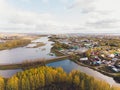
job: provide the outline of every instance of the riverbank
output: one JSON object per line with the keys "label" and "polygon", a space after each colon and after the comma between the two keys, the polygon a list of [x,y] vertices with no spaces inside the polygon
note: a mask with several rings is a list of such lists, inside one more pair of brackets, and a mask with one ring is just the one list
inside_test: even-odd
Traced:
{"label": "riverbank", "polygon": [[[76,60],[72,60],[72,61],[81,66],[87,67],[101,73],[101,74],[105,75],[109,77],[111,77],[116,81],[114,82],[120,83],[120,73],[110,73],[103,70],[94,66],[90,66],[82,63]],[[70,60],[71,60],[71,59],[70,58]]]}
{"label": "riverbank", "polygon": [[[38,35],[24,35],[22,36],[13,36],[12,38],[12,36],[8,38],[4,39],[4,42],[0,43],[0,50],[4,50],[16,48],[21,47],[23,47],[29,44],[34,40],[38,39],[43,36],[41,35],[42,36]],[[44,44],[38,43],[36,46],[38,47]]]}
{"label": "riverbank", "polygon": [[1,43],[0,46],[0,50],[10,49],[14,48],[21,47],[28,45],[30,42],[31,44],[31,40],[27,39],[17,39],[19,40],[14,40],[6,41],[5,43]]}
{"label": "riverbank", "polygon": [[41,42],[39,42],[36,44],[37,45],[32,48],[36,48],[40,47],[45,46],[45,43]]}
{"label": "riverbank", "polygon": [[[90,66],[82,63],[77,60],[74,60],[69,57],[70,60],[81,66],[87,67],[101,73],[107,76],[111,77],[118,83],[120,83],[119,78],[120,80],[120,74],[118,73],[111,73],[104,71],[103,70],[98,68],[94,66]],[[66,55],[60,52],[61,51],[55,50],[53,49],[55,54],[58,55]]]}
{"label": "riverbank", "polygon": [[110,77],[115,77],[120,75],[120,74],[113,73],[109,73],[102,70],[98,68],[87,65],[84,64],[76,60],[77,61],[73,61],[79,65],[90,68],[99,72]]}
{"label": "riverbank", "polygon": [[61,68],[60,67],[56,68],[45,66],[43,67],[33,68],[17,73],[13,76],[9,78],[5,79],[7,78],[0,77],[0,90],[54,90],[73,90],[120,90],[120,88],[119,87],[111,86],[106,82],[104,81],[102,81],[92,77],[93,76],[86,75],[85,73],[75,70],[74,70],[69,73],[67,73]]}
{"label": "riverbank", "polygon": [[21,63],[11,64],[0,65],[0,70],[5,70],[18,69],[24,69],[36,67],[40,66],[44,66],[49,63],[60,61],[64,60],[70,56],[60,56],[55,58],[49,59],[38,59],[29,61],[25,61]]}

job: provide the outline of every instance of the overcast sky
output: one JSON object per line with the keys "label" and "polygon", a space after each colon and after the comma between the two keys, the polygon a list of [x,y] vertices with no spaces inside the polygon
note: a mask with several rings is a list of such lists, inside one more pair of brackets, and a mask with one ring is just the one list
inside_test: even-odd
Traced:
{"label": "overcast sky", "polygon": [[0,32],[31,32],[50,33],[120,33],[120,0],[0,0]]}

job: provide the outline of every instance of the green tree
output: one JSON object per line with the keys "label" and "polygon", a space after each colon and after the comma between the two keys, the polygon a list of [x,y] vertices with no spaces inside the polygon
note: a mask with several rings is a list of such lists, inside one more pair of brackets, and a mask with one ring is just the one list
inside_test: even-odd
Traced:
{"label": "green tree", "polygon": [[4,80],[1,76],[0,78],[0,90],[4,90],[5,84]]}

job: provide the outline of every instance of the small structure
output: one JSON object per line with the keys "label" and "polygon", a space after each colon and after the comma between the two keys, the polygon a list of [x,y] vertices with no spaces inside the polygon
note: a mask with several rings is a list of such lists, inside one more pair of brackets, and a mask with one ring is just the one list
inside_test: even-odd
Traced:
{"label": "small structure", "polygon": [[104,58],[106,56],[103,54],[100,56]]}
{"label": "small structure", "polygon": [[83,57],[85,58],[80,58],[79,61],[83,63],[89,64],[90,62],[88,58],[89,57]]}
{"label": "small structure", "polygon": [[67,52],[68,55],[73,55],[75,53],[71,52]]}
{"label": "small structure", "polygon": [[74,49],[76,50],[80,48],[77,46],[73,46],[73,50]]}
{"label": "small structure", "polygon": [[109,66],[112,71],[115,72],[119,72],[119,70],[114,66]]}
{"label": "small structure", "polygon": [[98,56],[94,56],[90,59],[93,65],[100,65],[102,63],[100,58]]}
{"label": "small structure", "polygon": [[119,58],[113,58],[112,61],[116,62],[118,59]]}
{"label": "small structure", "polygon": [[87,61],[88,59],[88,57],[83,57],[85,58],[80,58],[80,61]]}
{"label": "small structure", "polygon": [[93,47],[92,44],[84,44],[86,48],[92,48]]}
{"label": "small structure", "polygon": [[113,68],[111,69],[115,72],[119,72],[117,68]]}
{"label": "small structure", "polygon": [[116,56],[113,54],[109,54],[108,57],[113,58]]}

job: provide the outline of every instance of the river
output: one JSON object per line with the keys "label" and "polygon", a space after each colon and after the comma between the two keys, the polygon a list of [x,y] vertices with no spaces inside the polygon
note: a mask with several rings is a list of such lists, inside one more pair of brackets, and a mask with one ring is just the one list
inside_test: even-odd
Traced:
{"label": "river", "polygon": [[33,60],[39,58],[43,58],[50,59],[48,58],[53,58],[56,56],[51,56],[49,55],[52,45],[50,45],[54,42],[48,41],[48,38],[46,37],[40,37],[42,38],[32,41],[33,42],[41,42],[45,43],[45,46],[40,47],[36,48],[27,48],[27,46],[23,47],[16,48],[8,50],[4,50],[0,51],[0,64],[5,64],[20,63],[26,61],[24,60],[30,61],[28,60]]}
{"label": "river", "polygon": [[[54,42],[48,41],[48,37],[42,37],[36,40],[32,41],[32,43],[35,42],[33,43],[37,42],[41,42],[45,43],[45,46],[40,47],[36,48],[28,48],[26,47],[32,45],[30,44],[24,47],[14,48],[15,49],[4,50],[0,51],[0,64],[6,64],[19,63],[27,61],[35,60],[39,58],[43,59],[47,59],[57,57],[55,56],[51,56],[48,54],[52,51],[51,50],[52,45],[50,45]],[[0,70],[0,75],[7,78],[8,77],[10,77],[17,72],[22,71],[21,69],[16,69],[14,70]]]}
{"label": "river", "polygon": [[120,84],[115,82],[113,78],[111,77],[107,77],[109,76],[103,75],[103,74],[99,72],[94,70],[87,67],[81,66],[73,62],[68,59],[67,59],[63,61],[60,61],[52,63],[47,64],[47,66],[58,67],[62,67],[64,70],[65,71],[68,73],[73,70],[80,70],[82,72],[94,77],[95,78],[105,81],[111,85],[113,85],[120,86]]}
{"label": "river", "polygon": [[[17,63],[24,62],[26,60],[30,60],[34,59],[33,60],[37,58],[44,58],[48,59],[49,58],[53,58],[57,56],[50,56],[49,54],[51,50],[52,44],[54,42],[49,41],[48,38],[49,37],[40,37],[42,38],[32,41],[35,42],[41,42],[45,43],[45,46],[40,47],[36,48],[27,48],[27,46],[23,47],[21,47],[13,49],[0,51],[0,64],[4,64]],[[82,66],[78,65],[75,63],[67,59],[63,61],[60,61],[52,63],[47,64],[47,66],[60,67],[62,67],[65,71],[69,73],[70,71],[74,69],[76,70],[80,70],[80,71],[85,73],[98,79],[103,80],[107,82],[111,85],[115,85],[120,86],[120,84],[116,83],[113,79],[112,77],[109,77],[98,72],[94,70],[87,67]],[[21,69],[18,69],[14,70],[0,70],[0,75],[4,77],[10,77],[17,72],[22,71]]]}

